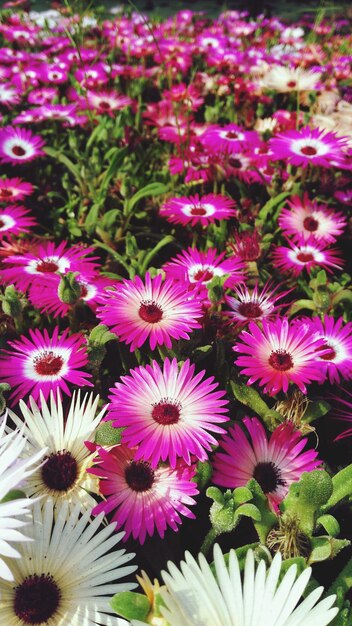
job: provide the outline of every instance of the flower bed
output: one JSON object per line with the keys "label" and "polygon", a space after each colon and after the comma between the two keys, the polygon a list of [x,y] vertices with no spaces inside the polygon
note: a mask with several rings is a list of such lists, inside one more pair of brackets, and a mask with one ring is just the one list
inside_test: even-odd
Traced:
{"label": "flower bed", "polygon": [[352,418],[352,349],[350,239],[352,128],[351,37],[348,19],[303,16],[298,24],[228,10],[215,19],[186,9],[162,21],[131,12],[105,16],[103,11],[77,13],[68,7],[41,13],[5,8],[0,14],[0,265],[1,299],[0,342],[0,613],[4,624],[63,626],[143,625],[173,626],[351,626],[351,577],[352,469],[348,423]]}

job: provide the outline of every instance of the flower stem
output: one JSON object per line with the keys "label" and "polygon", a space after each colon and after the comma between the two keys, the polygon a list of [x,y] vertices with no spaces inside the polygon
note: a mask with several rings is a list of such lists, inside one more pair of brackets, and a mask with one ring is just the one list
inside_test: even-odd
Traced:
{"label": "flower stem", "polygon": [[206,556],[210,550],[217,537],[217,533],[213,527],[212,527],[207,534],[202,544],[200,551]]}

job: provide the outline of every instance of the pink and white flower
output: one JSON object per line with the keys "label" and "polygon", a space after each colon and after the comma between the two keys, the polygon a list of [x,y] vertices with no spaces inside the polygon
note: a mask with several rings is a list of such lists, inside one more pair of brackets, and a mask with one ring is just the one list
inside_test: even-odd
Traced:
{"label": "pink and white flower", "polygon": [[289,247],[283,246],[277,246],[272,253],[272,260],[275,267],[281,270],[293,273],[297,277],[305,268],[309,274],[311,268],[321,267],[326,269],[331,272],[331,268],[342,269],[342,263],[339,251],[332,248],[327,248],[326,244],[312,237],[306,239],[302,236],[295,241],[288,241]]}
{"label": "pink and white flower", "polygon": [[12,165],[29,162],[39,157],[45,155],[41,148],[44,146],[44,140],[39,136],[34,134],[29,130],[22,128],[15,128],[11,126],[5,126],[0,131],[0,162],[5,163],[9,163]]}
{"label": "pink and white flower", "polygon": [[282,390],[287,393],[290,382],[296,384],[303,393],[307,392],[305,383],[309,383],[314,380],[319,381],[321,377],[320,364],[317,355],[318,350],[324,348],[324,339],[312,335],[305,324],[299,325],[289,322],[287,317],[273,321],[262,320],[262,331],[254,322],[250,322],[248,331],[242,331],[237,342],[233,348],[235,352],[241,354],[235,361],[236,366],[242,368],[240,373],[249,377],[247,384],[250,385],[257,381],[264,387],[264,392],[273,395]]}
{"label": "pink and white flower", "polygon": [[315,239],[320,240],[328,244],[334,243],[344,230],[346,226],[346,219],[343,213],[331,211],[324,205],[319,205],[316,200],[311,201],[306,192],[302,198],[296,196],[292,197],[288,203],[289,207],[282,209],[278,220],[278,223],[285,236],[291,236],[296,239],[310,239],[313,235]]}
{"label": "pink and white flower", "polygon": [[267,282],[260,292],[257,281],[252,291],[249,290],[245,283],[233,287],[236,297],[225,295],[225,300],[231,310],[223,313],[234,323],[243,325],[255,320],[260,320],[273,318],[277,315],[277,311],[279,307],[275,304],[277,300],[287,295],[288,291],[274,295],[277,288],[273,287],[272,283]]}
{"label": "pink and white flower", "polygon": [[175,198],[168,200],[160,209],[160,214],[172,223],[194,226],[199,223],[204,227],[216,220],[229,219],[236,215],[235,207],[235,201],[227,197],[218,195],[210,194],[200,197],[197,193],[195,196]]}
{"label": "pink and white flower", "polygon": [[257,481],[274,509],[278,509],[278,506],[287,494],[290,485],[299,480],[303,472],[312,471],[322,463],[317,458],[318,452],[314,450],[302,451],[308,441],[296,430],[291,422],[286,422],[279,425],[271,435],[269,442],[264,427],[258,419],[246,417],[243,422],[248,431],[251,441],[248,440],[240,425],[234,424],[220,442],[220,449],[215,453],[213,463],[214,472],[212,479],[216,485],[232,489],[246,485],[249,480],[253,478]]}
{"label": "pink and white flower", "polygon": [[125,532],[124,542],[131,535],[143,545],[147,535],[152,536],[156,530],[162,538],[169,526],[175,533],[182,521],[180,514],[192,519],[196,518],[188,506],[196,504],[193,496],[198,494],[197,484],[192,481],[195,474],[195,466],[189,466],[179,459],[173,469],[164,464],[154,467],[149,462],[136,459],[135,451],[124,445],[119,445],[109,450],[98,448],[97,465],[87,471],[101,478],[99,482],[99,489],[105,500],[93,508],[93,514],[114,512],[112,520],[117,523],[116,529],[124,528]]}
{"label": "pink and white flower", "polygon": [[18,234],[29,232],[31,228],[37,224],[36,220],[30,216],[30,211],[23,206],[10,206],[0,209],[0,240],[5,236],[12,235],[20,235]]}
{"label": "pink and white flower", "polygon": [[31,195],[33,193],[34,189],[31,183],[25,182],[16,176],[15,178],[8,178],[0,179],[0,202],[12,203],[23,200],[27,196]]}
{"label": "pink and white flower", "polygon": [[308,125],[300,130],[291,130],[273,137],[268,143],[272,151],[272,160],[279,160],[288,159],[293,165],[300,166],[304,168],[309,165],[325,167],[337,166],[344,161],[344,154],[343,149],[346,145],[345,139],[337,136],[335,133],[315,128],[311,129]]}
{"label": "pink and white flower", "polygon": [[129,350],[133,351],[149,340],[150,349],[154,350],[158,345],[164,345],[168,348],[172,348],[172,339],[189,339],[189,333],[196,328],[201,328],[197,320],[202,317],[201,302],[188,292],[187,285],[176,283],[170,279],[163,282],[161,273],[152,279],[148,271],[145,278],[145,284],[138,276],[133,280],[126,280],[121,283],[116,290],[109,290],[103,298],[104,306],[98,309],[97,315],[121,340],[131,345]]}
{"label": "pink and white flower", "polygon": [[131,370],[129,376],[123,376],[111,391],[108,419],[113,421],[113,425],[118,428],[123,427],[122,442],[131,447],[138,446],[135,459],[149,460],[154,468],[161,461],[169,460],[171,467],[175,467],[179,457],[183,458],[190,465],[192,456],[204,461],[212,446],[218,442],[209,432],[224,433],[223,429],[217,424],[226,421],[227,405],[228,401],[224,399],[225,391],[215,390],[218,386],[213,376],[202,380],[205,374],[204,370],[194,375],[195,365],[191,365],[189,360],[185,361],[179,370],[176,359],[166,359],[162,370],[156,361],[149,365]]}
{"label": "pink and white flower", "polygon": [[13,404],[26,395],[31,394],[34,400],[38,401],[41,391],[46,401],[51,391],[55,394],[58,390],[70,396],[71,392],[67,383],[79,386],[92,385],[89,381],[92,375],[80,369],[87,364],[88,360],[85,337],[79,333],[69,335],[66,329],[59,337],[59,330],[56,326],[51,337],[46,329],[42,333],[39,329],[29,330],[30,339],[23,335],[17,340],[8,342],[13,350],[3,349],[0,355],[0,378],[11,386],[13,390],[10,397]]}
{"label": "pink and white flower", "polygon": [[322,321],[318,316],[312,319],[306,318],[300,319],[297,324],[306,323],[309,335],[323,339],[324,343],[321,353],[319,348],[317,352],[317,357],[321,373],[321,382],[325,382],[327,378],[331,384],[340,383],[344,380],[352,380],[352,322],[344,323],[342,316],[335,320],[332,316],[325,315]]}

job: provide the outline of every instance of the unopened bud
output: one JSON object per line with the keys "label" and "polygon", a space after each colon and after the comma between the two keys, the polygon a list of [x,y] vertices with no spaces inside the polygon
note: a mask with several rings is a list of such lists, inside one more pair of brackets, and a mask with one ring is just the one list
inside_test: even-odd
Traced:
{"label": "unopened bud", "polygon": [[81,286],[75,277],[79,274],[76,272],[69,272],[62,276],[58,288],[58,294],[60,301],[66,304],[74,304],[80,299],[81,295]]}

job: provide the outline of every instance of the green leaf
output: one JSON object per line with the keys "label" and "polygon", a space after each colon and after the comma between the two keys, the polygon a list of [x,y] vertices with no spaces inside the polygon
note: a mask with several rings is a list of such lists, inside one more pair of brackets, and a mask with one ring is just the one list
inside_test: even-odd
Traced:
{"label": "green leaf", "polygon": [[108,342],[112,340],[116,340],[117,339],[116,335],[109,330],[108,327],[102,324],[100,324],[95,327],[91,331],[89,336],[88,343],[89,345],[93,344],[98,345],[104,345]]}
{"label": "green leaf", "polygon": [[287,495],[280,506],[281,512],[287,512],[290,516],[295,517],[300,520],[300,528],[306,535],[311,536],[314,531],[317,519],[321,513],[326,507],[327,502],[331,496],[333,491],[333,485],[332,480],[328,473],[324,470],[314,470],[310,472],[304,472],[299,481],[291,484]]}
{"label": "green leaf", "polygon": [[133,592],[128,591],[122,592],[115,595],[110,602],[112,609],[119,615],[126,619],[130,620],[134,619],[135,620],[145,621],[150,611],[150,604],[148,599],[145,595]]}
{"label": "green leaf", "polygon": [[283,192],[273,198],[270,198],[264,206],[260,210],[258,214],[258,218],[256,220],[256,225],[267,222],[268,217],[273,211],[281,206],[290,194],[289,192]]}
{"label": "green leaf", "polygon": [[79,170],[77,166],[64,154],[50,147],[47,146],[43,148],[45,152],[49,157],[53,158],[63,164],[70,172],[74,177],[79,184],[81,185],[83,181]]}
{"label": "green leaf", "polygon": [[259,538],[262,543],[265,544],[268,533],[278,522],[277,517],[269,507],[268,500],[257,481],[253,478],[247,483],[247,487],[252,494],[252,502],[260,512],[260,519],[256,521],[254,525]]}
{"label": "green leaf", "polygon": [[97,224],[98,219],[99,215],[100,205],[95,203],[91,207],[87,215],[85,220],[84,225],[88,233],[92,234],[94,231]]}
{"label": "green leaf", "polygon": [[120,444],[121,442],[121,436],[124,429],[122,428],[116,428],[112,426],[112,421],[107,421],[101,423],[97,428],[95,435],[95,443],[103,447],[108,447]]}
{"label": "green leaf", "polygon": [[115,149],[115,152],[113,153],[111,161],[108,167],[103,176],[98,194],[98,202],[102,202],[105,198],[111,179],[114,177],[118,170],[121,166],[127,154],[128,149],[129,148],[125,147],[120,149]]}
{"label": "green leaf", "polygon": [[343,289],[339,291],[332,297],[332,302],[333,306],[336,306],[342,302],[347,302],[352,305],[352,290],[348,289]]}
{"label": "green leaf", "polygon": [[261,520],[261,515],[259,509],[254,505],[250,503],[245,503],[247,504],[243,504],[237,509],[236,514],[238,516],[244,516],[249,517],[257,522]]}
{"label": "green leaf", "polygon": [[301,420],[305,423],[310,423],[315,420],[327,414],[331,407],[327,402],[323,400],[313,401],[309,403],[305,412]]}
{"label": "green leaf", "polygon": [[332,481],[333,490],[331,495],[326,503],[322,509],[323,513],[334,506],[344,498],[352,495],[352,463],[339,472],[333,476]]}
{"label": "green leaf", "polygon": [[317,524],[322,526],[330,536],[335,537],[339,536],[340,530],[340,526],[336,518],[329,514],[327,514],[320,516],[317,520]]}
{"label": "green leaf", "polygon": [[332,537],[326,536],[320,536],[318,537],[312,537],[311,540],[312,550],[308,562],[310,564],[334,558],[344,548],[349,546],[351,542],[349,540],[341,539],[336,539]]}
{"label": "green leaf", "polygon": [[239,505],[243,504],[251,500],[252,500],[253,496],[251,490],[246,487],[237,487],[233,492],[233,499],[236,506]]}
{"label": "green leaf", "polygon": [[293,303],[290,307],[288,312],[288,316],[290,317],[294,315],[299,311],[303,309],[308,309],[314,311],[316,310],[316,307],[313,301],[308,299],[301,299],[294,302]]}
{"label": "green leaf", "polygon": [[141,265],[140,270],[140,274],[144,274],[148,268],[149,265],[152,260],[159,251],[161,249],[170,243],[174,242],[174,238],[170,235],[166,235],[146,254]]}
{"label": "green leaf", "polygon": [[19,499],[24,499],[26,498],[26,494],[22,491],[17,489],[16,489],[9,491],[0,501],[2,503],[4,503]]}
{"label": "green leaf", "polygon": [[168,188],[165,184],[158,182],[152,182],[141,189],[134,194],[130,199],[126,201],[125,206],[124,214],[128,215],[132,212],[135,205],[143,198],[149,196],[156,196],[167,193]]}
{"label": "green leaf", "polygon": [[272,431],[282,419],[279,413],[269,408],[260,395],[253,387],[249,386],[242,382],[238,381],[230,381],[232,390],[235,398],[240,402],[250,408],[265,421],[266,426]]}

